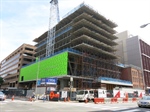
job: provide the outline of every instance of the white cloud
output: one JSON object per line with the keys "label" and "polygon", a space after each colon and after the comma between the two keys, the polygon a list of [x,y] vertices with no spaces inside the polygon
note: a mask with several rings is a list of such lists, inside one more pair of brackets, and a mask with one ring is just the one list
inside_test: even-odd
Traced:
{"label": "white cloud", "polygon": [[[1,29],[0,48],[0,61],[6,57],[17,48],[24,43],[31,44],[33,45],[34,44],[33,39],[36,38],[45,32],[48,28],[49,18],[48,20],[49,14],[49,10],[46,8],[50,6],[42,5],[36,6],[36,4],[29,5],[27,4],[31,2],[26,2],[28,3],[24,3],[24,5],[19,9],[23,11],[19,11],[18,9],[18,12],[16,16],[14,16],[11,14],[8,13],[13,13],[14,5],[13,7],[10,6],[7,10],[4,4],[3,6],[3,11],[7,11],[8,15],[2,14],[4,15],[1,15],[2,22]],[[26,5],[27,5],[27,7],[23,6]],[[10,2],[9,4],[11,4]],[[11,10],[12,7],[12,11]],[[4,13],[6,12],[2,12]],[[23,8],[25,9],[22,9]]]}

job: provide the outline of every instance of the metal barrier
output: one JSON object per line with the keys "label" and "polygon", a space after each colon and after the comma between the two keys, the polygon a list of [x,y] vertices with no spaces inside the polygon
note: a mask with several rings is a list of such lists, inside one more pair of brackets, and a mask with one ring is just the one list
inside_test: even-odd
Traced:
{"label": "metal barrier", "polygon": [[137,98],[132,98],[132,102],[137,102]]}
{"label": "metal barrier", "polygon": [[122,103],[123,98],[118,98],[117,101],[118,99],[118,103]]}
{"label": "metal barrier", "polygon": [[104,99],[105,103],[111,103],[111,98],[106,98]]}
{"label": "metal barrier", "polygon": [[118,103],[118,102],[117,98],[111,98],[111,103]]}
{"label": "metal barrier", "polygon": [[101,103],[105,104],[108,103],[112,103],[110,104],[115,103],[126,103],[131,102],[129,103],[136,102],[140,99],[135,97],[133,98],[94,98],[94,103],[96,104]]}
{"label": "metal barrier", "polygon": [[104,104],[105,102],[104,103],[104,98],[94,98],[94,102],[95,104],[102,103]]}
{"label": "metal barrier", "polygon": [[123,98],[123,103],[128,102],[128,98]]}

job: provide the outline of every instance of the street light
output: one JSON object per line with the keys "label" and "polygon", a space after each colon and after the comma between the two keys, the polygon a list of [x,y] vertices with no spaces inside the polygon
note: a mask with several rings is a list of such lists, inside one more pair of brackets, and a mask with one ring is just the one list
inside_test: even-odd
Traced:
{"label": "street light", "polygon": [[142,28],[143,28],[150,24],[150,23],[146,23],[148,24],[144,24],[139,27]]}
{"label": "street light", "polygon": [[35,94],[37,94],[37,90],[38,80],[39,71],[40,63],[40,58],[37,57],[36,59],[37,65],[38,63],[37,68],[36,81]]}
{"label": "street light", "polygon": [[72,94],[73,82],[73,77],[70,76],[70,99],[71,101]]}

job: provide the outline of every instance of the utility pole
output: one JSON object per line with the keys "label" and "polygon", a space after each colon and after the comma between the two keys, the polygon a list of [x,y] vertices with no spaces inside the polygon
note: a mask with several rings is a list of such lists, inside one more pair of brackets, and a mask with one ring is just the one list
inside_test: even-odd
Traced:
{"label": "utility pole", "polygon": [[38,80],[39,71],[40,65],[40,58],[37,57],[36,59],[37,67],[36,80],[36,81],[35,94],[37,94],[37,90]]}
{"label": "utility pole", "polygon": [[73,82],[73,77],[70,76],[70,99],[71,101],[72,94]]}

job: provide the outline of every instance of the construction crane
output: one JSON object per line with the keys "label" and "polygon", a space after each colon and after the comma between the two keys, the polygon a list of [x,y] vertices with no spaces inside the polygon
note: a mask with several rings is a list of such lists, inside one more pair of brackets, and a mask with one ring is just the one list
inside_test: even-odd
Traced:
{"label": "construction crane", "polygon": [[58,0],[51,0],[50,3],[50,12],[49,23],[49,27],[47,37],[46,53],[46,55],[47,57],[53,55],[54,53],[55,38],[55,35],[56,25],[59,21],[60,20],[59,17],[59,13]]}

